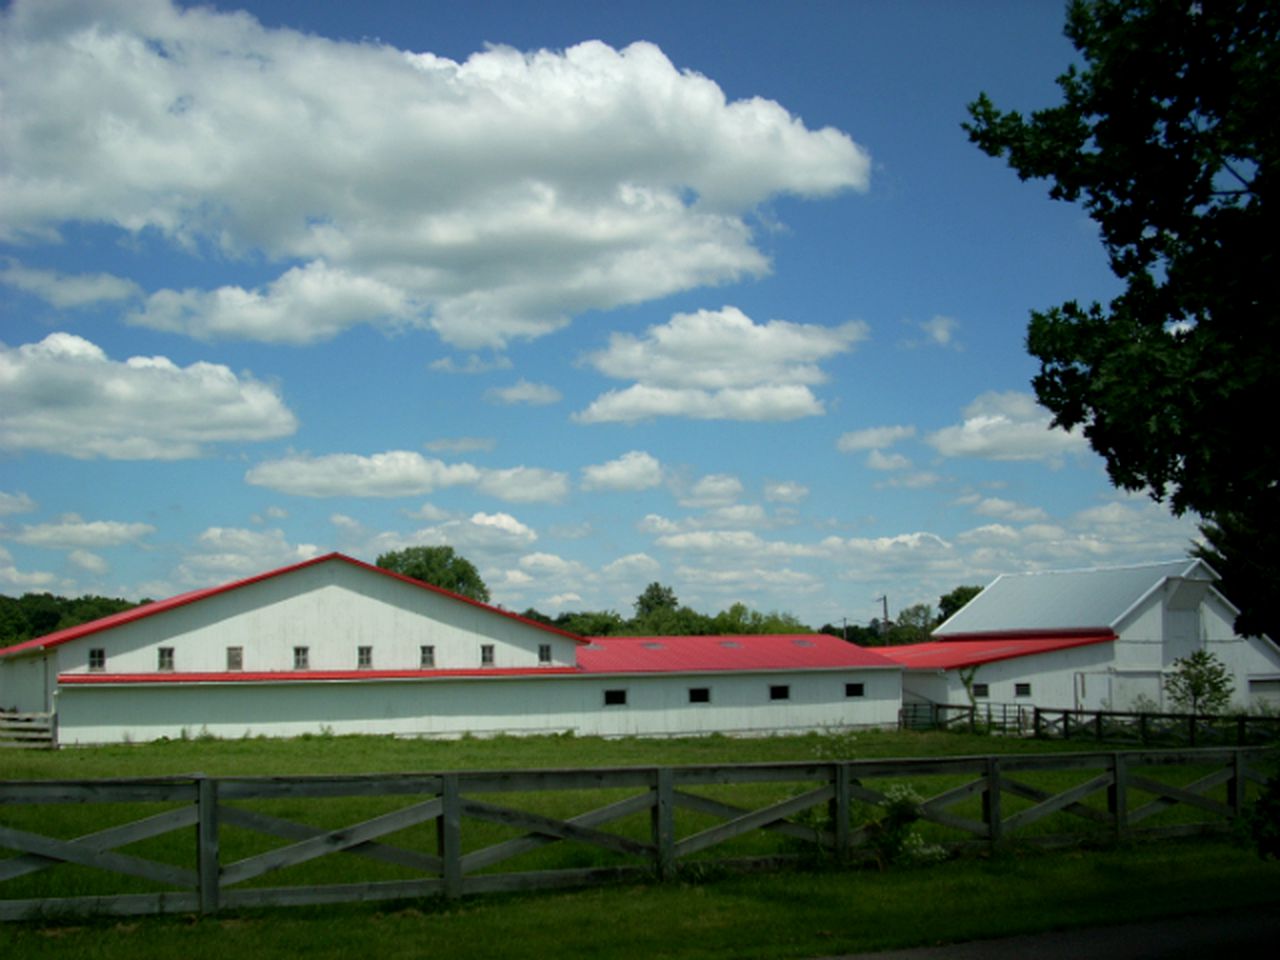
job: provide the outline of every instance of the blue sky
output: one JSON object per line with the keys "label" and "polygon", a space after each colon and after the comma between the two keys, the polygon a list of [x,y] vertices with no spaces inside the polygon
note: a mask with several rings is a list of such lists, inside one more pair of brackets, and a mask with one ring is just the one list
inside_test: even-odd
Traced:
{"label": "blue sky", "polygon": [[410,544],[449,543],[479,566],[497,603],[516,610],[630,609],[647,582],[671,584],[681,601],[710,614],[736,603],[793,613],[814,626],[896,611],[1005,572],[1168,559],[1185,553],[1196,528],[1142,497],[1115,491],[1083,438],[1052,429],[1029,391],[1036,365],[1023,349],[1028,310],[1116,292],[1091,221],[972,147],[961,129],[967,103],[986,90],[1000,107],[1030,110],[1056,101],[1054,79],[1072,58],[1058,2],[602,3],[253,3],[187,7],[156,0],[11,2],[0,26],[0,592],[159,596],[230,580],[336,549],[366,560]]}

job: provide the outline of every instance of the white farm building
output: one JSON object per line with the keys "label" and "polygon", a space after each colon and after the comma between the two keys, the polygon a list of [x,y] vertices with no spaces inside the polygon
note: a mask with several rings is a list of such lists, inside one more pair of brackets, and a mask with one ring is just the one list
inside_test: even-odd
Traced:
{"label": "white farm building", "polygon": [[53,714],[59,744],[123,742],[208,734],[219,737],[289,736],[322,731],[426,736],[573,731],[585,735],[664,735],[709,732],[750,733],[893,725],[901,702],[901,667],[876,653],[825,635],[584,639],[335,553],[222,586],[189,593],[0,649],[0,708]]}
{"label": "white farm building", "polygon": [[969,705],[969,685],[975,701],[1060,709],[1129,710],[1139,706],[1157,711],[1171,709],[1163,684],[1177,660],[1203,648],[1225,664],[1234,685],[1233,708],[1246,708],[1264,703],[1280,707],[1280,650],[1270,639],[1238,637],[1232,624],[1238,611],[1215,587],[1217,574],[1201,560],[1184,559],[1165,563],[1000,576],[934,632],[934,642],[880,649],[881,653],[904,667],[904,702]]}

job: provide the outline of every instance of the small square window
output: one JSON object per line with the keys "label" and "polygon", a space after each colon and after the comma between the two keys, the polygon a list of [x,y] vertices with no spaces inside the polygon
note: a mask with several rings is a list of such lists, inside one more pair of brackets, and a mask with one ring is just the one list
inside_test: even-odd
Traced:
{"label": "small square window", "polygon": [[230,646],[226,648],[226,669],[229,671],[241,671],[243,668],[243,647],[239,646]]}
{"label": "small square window", "polygon": [[985,698],[989,697],[989,685],[985,683],[974,683],[972,688],[973,696],[976,698]]}
{"label": "small square window", "polygon": [[688,701],[691,703],[711,703],[711,692],[709,687],[695,687],[688,690]]}
{"label": "small square window", "polygon": [[371,669],[373,665],[373,650],[372,646],[360,645],[357,649],[357,665],[358,669]]}
{"label": "small square window", "polygon": [[790,700],[790,689],[789,685],[771,685],[769,689],[770,700],[775,701]]}
{"label": "small square window", "polygon": [[490,644],[485,644],[480,646],[480,661],[482,666],[493,666],[495,662],[495,658],[494,645]]}
{"label": "small square window", "polygon": [[105,648],[90,648],[88,655],[88,666],[91,671],[101,671],[105,669]]}
{"label": "small square window", "polygon": [[305,646],[297,646],[293,648],[293,668],[296,670],[305,670],[309,669],[309,648]]}
{"label": "small square window", "polygon": [[552,663],[552,648],[550,644],[539,644],[538,651],[538,661],[540,665],[546,665]]}
{"label": "small square window", "polygon": [[175,662],[174,659],[174,648],[170,647],[160,647],[158,650],[158,671],[173,671]]}
{"label": "small square window", "polygon": [[431,669],[435,667],[435,649],[434,645],[422,645],[420,648],[420,669]]}
{"label": "small square window", "polygon": [[1031,697],[1031,684],[1027,682],[1015,684],[1015,697]]}
{"label": "small square window", "polygon": [[865,694],[865,687],[863,683],[855,683],[851,682],[845,684],[845,696],[850,698],[863,697]]}
{"label": "small square window", "polygon": [[627,704],[627,690],[623,689],[606,689],[604,692],[604,706],[618,706]]}

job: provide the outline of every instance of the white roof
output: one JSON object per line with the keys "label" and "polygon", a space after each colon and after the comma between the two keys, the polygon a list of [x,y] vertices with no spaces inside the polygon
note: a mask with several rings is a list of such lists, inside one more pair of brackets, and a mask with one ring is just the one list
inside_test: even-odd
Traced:
{"label": "white roof", "polygon": [[1133,566],[1002,575],[933,632],[940,639],[952,635],[1002,632],[1020,630],[1052,630],[1094,628],[1115,628],[1132,609],[1170,578],[1216,581],[1217,574],[1200,559],[1185,559]]}

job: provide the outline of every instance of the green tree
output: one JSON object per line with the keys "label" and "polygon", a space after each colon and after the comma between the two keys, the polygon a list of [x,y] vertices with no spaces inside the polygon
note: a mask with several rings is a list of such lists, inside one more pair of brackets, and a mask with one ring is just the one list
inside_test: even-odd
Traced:
{"label": "green tree", "polygon": [[490,598],[488,589],[475,566],[467,559],[457,554],[450,545],[412,547],[383,554],[377,558],[376,565],[381,568],[428,583],[481,602],[488,602]]}
{"label": "green tree", "polygon": [[1165,678],[1164,689],[1177,708],[1193,714],[1225,712],[1229,706],[1234,687],[1227,669],[1217,657],[1205,650],[1198,650],[1187,656],[1174,661],[1174,672]]}
{"label": "green tree", "polygon": [[983,591],[983,586],[960,586],[939,598],[937,623],[939,624],[950,618],[970,601]]}
{"label": "green tree", "polygon": [[637,598],[634,604],[636,619],[642,619],[649,616],[657,611],[666,609],[674,610],[680,605],[673,589],[658,582],[651,582]]}
{"label": "green tree", "polygon": [[909,606],[901,610],[896,619],[883,638],[883,645],[898,645],[924,642],[930,639],[932,628],[935,624],[934,611],[929,604],[922,603]]}
{"label": "green tree", "polygon": [[1005,158],[1021,178],[1047,178],[1053,198],[1082,204],[1098,225],[1111,267],[1125,289],[1107,305],[1069,302],[1032,315],[1026,344],[1041,363],[1034,391],[1062,428],[1081,427],[1116,485],[1168,502],[1176,514],[1192,510],[1225,532],[1216,546],[1231,564],[1256,565],[1264,575],[1243,580],[1233,600],[1243,613],[1237,629],[1255,633],[1280,572],[1280,433],[1258,426],[1258,417],[1274,403],[1280,367],[1280,232],[1273,195],[1280,165],[1280,6],[1271,0],[1075,0],[1068,7],[1066,32],[1084,61],[1058,78],[1063,103],[1024,116],[998,110],[984,94],[970,106],[969,138],[988,154]]}

